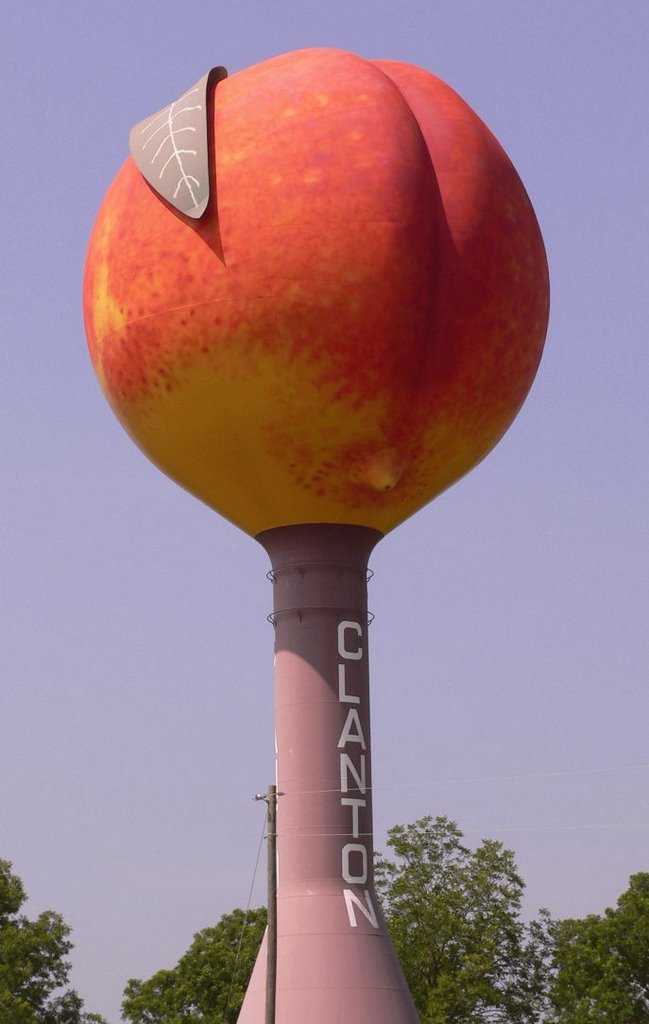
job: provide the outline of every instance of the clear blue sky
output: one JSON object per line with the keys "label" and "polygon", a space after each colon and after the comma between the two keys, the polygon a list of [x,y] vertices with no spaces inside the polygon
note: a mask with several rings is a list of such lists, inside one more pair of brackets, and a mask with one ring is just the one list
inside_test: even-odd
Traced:
{"label": "clear blue sky", "polygon": [[528,887],[527,914],[544,905],[560,917],[597,912],[615,901],[633,871],[649,870],[649,590],[648,325],[649,6],[642,0],[572,2],[518,0],[333,0],[329,3],[104,0],[13,5],[3,20],[1,79],[4,117],[1,292],[2,562],[0,749],[0,856],[12,859],[30,894],[29,914],[49,906],[61,911],[74,930],[74,980],[87,1004],[117,1024],[124,981],[173,964],[197,931],[247,899],[263,814],[251,797],[273,779],[271,595],[262,548],[162,477],[127,439],[98,390],[87,357],[80,310],[80,287],[87,240],[98,205],[126,153],[128,129],[219,63],[235,70],[282,51],[320,44],[420,64],[447,80],[483,117],[510,154],[533,200],[546,242],[552,278],[552,316],[545,356],[531,396],[507,437],[479,468],[384,541],[373,557],[371,657],[377,844],[389,825],[436,813],[456,819],[470,843],[494,836],[514,849]]}

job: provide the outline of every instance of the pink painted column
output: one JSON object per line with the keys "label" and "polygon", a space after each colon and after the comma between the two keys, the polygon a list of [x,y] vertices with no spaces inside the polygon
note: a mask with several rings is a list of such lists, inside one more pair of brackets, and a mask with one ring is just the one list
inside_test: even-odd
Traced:
{"label": "pink painted column", "polygon": [[[378,531],[363,527],[313,524],[272,529],[257,536],[271,557],[274,594],[277,772],[279,796],[277,817],[278,873],[278,934],[276,1024],[417,1024],[418,1018],[379,910],[373,886],[372,856],[373,850],[367,608],[367,563],[371,551],[382,535]],[[259,955],[239,1018],[239,1024],[265,1024],[266,944]]]}

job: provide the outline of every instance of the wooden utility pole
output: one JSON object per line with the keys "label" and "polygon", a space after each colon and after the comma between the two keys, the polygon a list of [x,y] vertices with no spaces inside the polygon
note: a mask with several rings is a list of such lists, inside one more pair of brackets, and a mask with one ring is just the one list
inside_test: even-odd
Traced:
{"label": "wooden utility pole", "polygon": [[265,1024],[275,1024],[276,1012],[277,937],[277,868],[276,851],[277,789],[276,785],[269,785],[266,800],[268,808],[267,823],[267,958]]}
{"label": "wooden utility pole", "polygon": [[277,884],[276,837],[277,789],[275,785],[271,785],[268,789],[267,799],[268,809],[267,840],[267,882],[268,886],[267,899],[267,925],[268,929],[265,1024],[275,1024],[276,998],[277,946]]}

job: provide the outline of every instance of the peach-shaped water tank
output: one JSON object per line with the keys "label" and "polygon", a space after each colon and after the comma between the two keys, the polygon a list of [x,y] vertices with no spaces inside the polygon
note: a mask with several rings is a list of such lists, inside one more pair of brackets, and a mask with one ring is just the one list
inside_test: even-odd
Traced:
{"label": "peach-shaped water tank", "polygon": [[500,439],[524,401],[540,359],[548,318],[548,276],[543,244],[532,207],[518,175],[494,136],[456,93],[432,74],[407,64],[368,60],[333,49],[311,49],[280,56],[212,83],[207,90],[210,199],[200,220],[178,211],[151,188],[129,156],[107,193],[91,236],[84,285],[84,309],[91,355],[101,386],[124,427],[149,457],[174,480],[251,534],[296,523],[352,524],[387,532],[471,469]]}

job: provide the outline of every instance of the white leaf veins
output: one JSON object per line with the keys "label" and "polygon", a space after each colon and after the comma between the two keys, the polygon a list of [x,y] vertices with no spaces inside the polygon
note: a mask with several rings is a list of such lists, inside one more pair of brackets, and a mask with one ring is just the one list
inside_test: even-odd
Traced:
{"label": "white leaf veins", "polygon": [[186,140],[184,145],[180,137],[197,132],[197,126],[191,122],[196,120],[203,108],[201,103],[192,105],[187,103],[191,96],[199,92],[199,88],[193,88],[153,117],[140,128],[142,152],[157,145],[151,156],[150,164],[158,171],[158,179],[161,179],[170,166],[178,176],[173,197],[177,198],[182,189],[186,189],[195,209],[200,205],[195,192],[201,184],[198,178],[186,169],[183,157],[197,157],[197,148],[186,148],[190,140]]}

